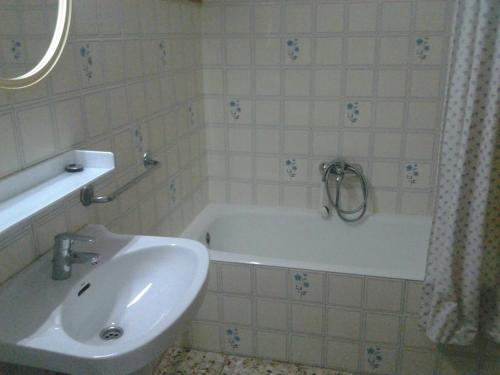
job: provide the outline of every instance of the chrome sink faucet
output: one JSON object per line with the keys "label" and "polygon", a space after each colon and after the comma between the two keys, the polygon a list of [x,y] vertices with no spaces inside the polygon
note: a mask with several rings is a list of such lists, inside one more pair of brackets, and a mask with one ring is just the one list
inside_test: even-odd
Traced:
{"label": "chrome sink faucet", "polygon": [[100,258],[100,255],[96,253],[86,252],[76,252],[72,250],[72,245],[76,242],[94,242],[94,237],[86,236],[70,233],[63,233],[55,236],[55,241],[52,272],[52,279],[57,280],[64,280],[70,278],[72,269],[72,264],[77,263],[90,263],[94,265],[98,263]]}

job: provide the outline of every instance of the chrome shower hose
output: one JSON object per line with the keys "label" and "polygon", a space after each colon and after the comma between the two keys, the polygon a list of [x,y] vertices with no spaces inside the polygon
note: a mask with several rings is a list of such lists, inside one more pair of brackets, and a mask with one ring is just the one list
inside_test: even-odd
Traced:
{"label": "chrome shower hose", "polygon": [[[355,222],[361,219],[364,215],[366,211],[368,198],[368,186],[367,181],[362,172],[356,168],[346,163],[340,171],[338,165],[332,164],[326,169],[324,177],[326,194],[330,203],[335,209],[339,217],[346,222]],[[344,210],[341,206],[341,186],[345,175],[345,171],[349,171],[360,179],[363,198],[362,204],[356,208],[351,210]],[[332,174],[336,176],[336,189],[335,200],[332,199],[330,188],[329,178]],[[345,215],[354,215],[359,214],[355,217],[351,219]],[[331,171],[335,169],[335,172]]]}

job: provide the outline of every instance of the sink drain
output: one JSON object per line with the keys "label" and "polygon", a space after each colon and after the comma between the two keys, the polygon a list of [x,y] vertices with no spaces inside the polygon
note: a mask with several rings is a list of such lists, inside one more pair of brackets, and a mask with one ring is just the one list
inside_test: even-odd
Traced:
{"label": "sink drain", "polygon": [[104,328],[100,333],[100,338],[106,341],[112,340],[116,340],[122,336],[124,332],[122,328],[115,326],[109,326],[111,327]]}

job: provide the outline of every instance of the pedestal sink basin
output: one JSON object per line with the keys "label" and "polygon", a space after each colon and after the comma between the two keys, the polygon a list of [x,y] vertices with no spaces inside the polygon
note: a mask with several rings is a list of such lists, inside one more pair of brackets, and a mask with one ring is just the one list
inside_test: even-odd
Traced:
{"label": "pedestal sink basin", "polygon": [[51,254],[47,254],[0,288],[0,361],[47,369],[75,375],[122,375],[129,374],[143,367],[160,355],[171,343],[178,328],[193,315],[200,303],[207,279],[209,259],[207,249],[199,242],[177,238],[119,235],[107,231],[103,226],[93,225],[85,228],[82,233],[96,238],[91,250],[102,255],[97,265],[74,265],[71,278],[67,280],[57,281],[51,279]]}

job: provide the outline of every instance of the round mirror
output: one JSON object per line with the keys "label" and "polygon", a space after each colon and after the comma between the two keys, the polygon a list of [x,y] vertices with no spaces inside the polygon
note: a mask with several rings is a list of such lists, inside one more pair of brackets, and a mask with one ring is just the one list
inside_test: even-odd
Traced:
{"label": "round mirror", "polygon": [[9,89],[17,89],[33,85],[42,79],[50,72],[57,62],[62,52],[67,39],[71,16],[71,0],[43,0],[31,1],[9,0],[0,2],[0,88]]}

